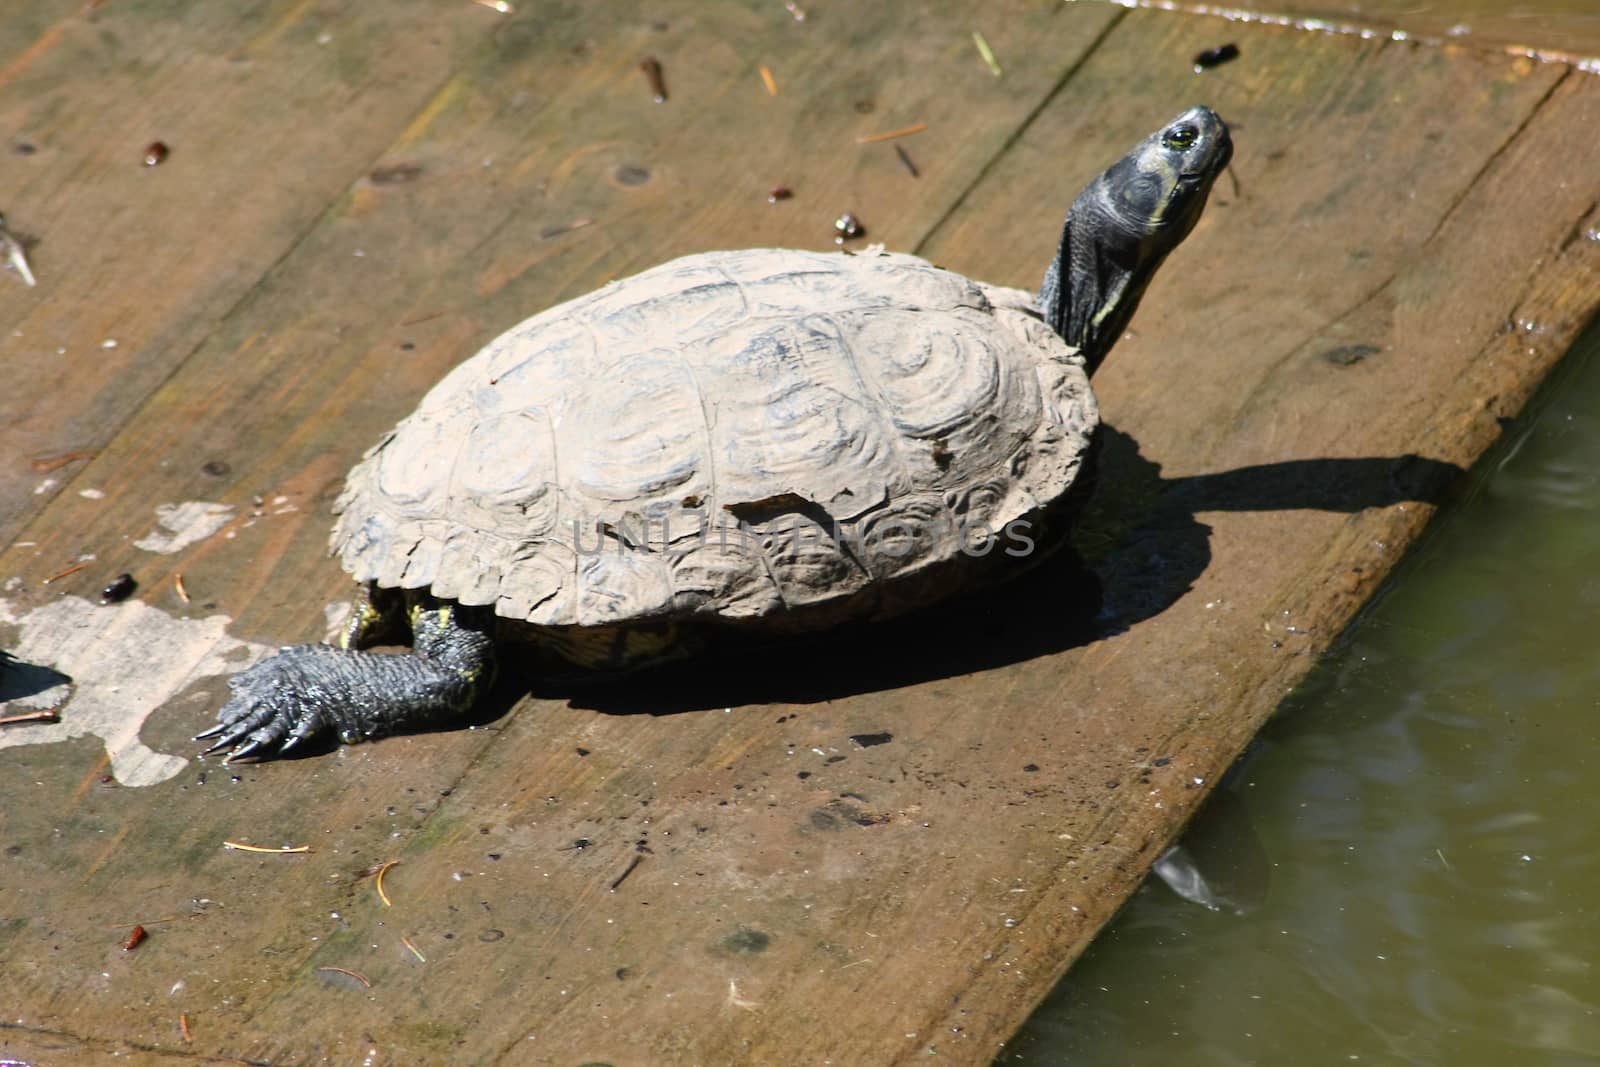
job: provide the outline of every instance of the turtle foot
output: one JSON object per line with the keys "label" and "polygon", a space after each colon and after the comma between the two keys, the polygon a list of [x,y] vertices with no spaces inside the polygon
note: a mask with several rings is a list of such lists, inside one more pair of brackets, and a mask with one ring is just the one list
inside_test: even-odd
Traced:
{"label": "turtle foot", "polygon": [[344,740],[355,741],[374,735],[360,730],[358,709],[351,705],[356,692],[347,682],[355,664],[348,662],[358,655],[325,645],[290,646],[230,679],[231,697],[218,713],[218,724],[197,735],[194,740],[213,740],[202,756],[225,751],[224,763],[243,758],[281,755],[300,743],[336,729]]}
{"label": "turtle foot", "polygon": [[271,758],[285,754],[303,742],[331,733],[348,745],[436,723],[467,710],[488,665],[486,642],[480,642],[469,657],[443,661],[414,653],[375,653],[347,650],[321,644],[288,647],[230,679],[231,697],[218,713],[218,723],[194,739],[213,741],[202,755],[225,752],[224,763],[248,757]]}

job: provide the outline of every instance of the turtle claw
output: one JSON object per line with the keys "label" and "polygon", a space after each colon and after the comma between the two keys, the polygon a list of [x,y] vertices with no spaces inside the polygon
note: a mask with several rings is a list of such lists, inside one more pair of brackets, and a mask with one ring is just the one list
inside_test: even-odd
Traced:
{"label": "turtle claw", "polygon": [[250,740],[250,741],[234,749],[224,756],[222,761],[225,765],[252,755],[267,747],[267,742],[260,740]]}
{"label": "turtle claw", "polygon": [[195,736],[196,741],[216,739],[201,755],[224,752],[224,764],[252,756],[263,757],[276,754],[322,731],[327,726],[322,712],[309,694],[315,690],[305,684],[307,670],[334,650],[321,646],[292,646],[229,679],[230,698],[218,713],[218,723]]}
{"label": "turtle claw", "polygon": [[196,740],[215,740],[205,754],[224,752],[224,764],[251,757],[261,760],[277,757],[319,736],[331,735],[348,745],[432,723],[461,713],[470,706],[477,684],[492,668],[492,657],[481,619],[471,626],[453,622],[450,610],[438,609],[438,619],[426,618],[418,628],[427,654],[383,654],[317,645],[293,645],[230,678],[231,696],[217,714],[218,724],[197,735]]}
{"label": "turtle claw", "polygon": [[251,750],[259,749],[270,743],[271,739],[262,735],[266,730],[258,728],[252,732],[250,723],[233,722],[221,724],[195,740],[200,740],[207,736],[221,734],[213,744],[202,752],[202,756],[210,755],[226,749],[231,749],[224,758],[224,762],[240,757],[245,754],[241,749],[235,747],[248,738]]}

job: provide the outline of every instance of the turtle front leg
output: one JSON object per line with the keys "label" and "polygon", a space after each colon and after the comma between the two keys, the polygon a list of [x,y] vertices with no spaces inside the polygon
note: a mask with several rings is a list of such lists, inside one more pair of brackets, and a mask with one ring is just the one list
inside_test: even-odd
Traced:
{"label": "turtle front leg", "polygon": [[218,713],[218,724],[194,739],[216,739],[204,755],[227,749],[226,762],[248,756],[278,756],[302,742],[330,730],[347,744],[436,724],[464,714],[493,677],[492,613],[439,602],[422,602],[412,609],[413,649],[410,653],[374,653],[319,644],[292,646],[234,676],[229,682],[233,695]]}

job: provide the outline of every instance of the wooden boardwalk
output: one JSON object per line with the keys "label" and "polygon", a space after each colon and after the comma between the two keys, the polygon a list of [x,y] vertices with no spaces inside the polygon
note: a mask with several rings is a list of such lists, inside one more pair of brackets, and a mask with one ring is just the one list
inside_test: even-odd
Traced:
{"label": "wooden boardwalk", "polygon": [[[0,644],[26,663],[5,675],[6,714],[58,704],[61,724],[0,726],[0,1055],[33,1063],[526,1064],[986,1063],[1136,884],[1255,731],[1416,537],[1457,473],[1495,441],[1600,302],[1600,80],[1560,63],[1094,4],[897,5],[759,2],[533,5],[508,16],[467,0],[171,2],[44,0],[0,24],[0,210],[29,247],[37,288],[1,274]],[[449,367],[525,315],[672,256],[721,246],[829,246],[834,216],[853,210],[874,239],[1000,284],[1036,285],[1070,199],[1085,180],[1176,110],[1209,102],[1235,126],[1235,167],[1095,382],[1109,423],[1099,504],[1082,537],[1108,589],[1103,633],[1064,629],[1052,573],[868,635],[574,692],[506,687],[479,729],[404,738],[230,772],[186,757],[223,696],[222,676],[276,643],[320,638],[348,583],[325,554],[330,504],[349,465]],[[124,570],[140,583],[129,602],[101,607],[98,590]],[[1190,57],[1230,39],[1241,58],[1197,75]],[[669,99],[654,103],[638,62],[660,59]],[[223,849],[225,840],[311,848],[282,856]],[[857,138],[924,122],[927,130],[889,143]],[[999,77],[978,56],[974,30],[993,47]]]}

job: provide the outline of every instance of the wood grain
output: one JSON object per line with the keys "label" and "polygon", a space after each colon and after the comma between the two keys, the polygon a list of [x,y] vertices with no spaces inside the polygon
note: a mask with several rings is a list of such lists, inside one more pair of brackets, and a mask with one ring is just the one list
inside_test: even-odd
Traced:
{"label": "wood grain", "polygon": [[[9,131],[37,149],[27,156],[8,151],[0,177],[0,201],[10,226],[26,239],[37,289],[0,277],[0,310],[8,386],[0,409],[0,536],[11,537],[140,407],[394,138],[456,65],[488,39],[498,16],[475,6],[406,2],[345,10],[286,0],[220,7],[123,0],[63,18],[8,62],[2,60],[16,27],[0,38],[0,112]],[[160,141],[170,150],[160,166],[144,165],[147,145]]]}

